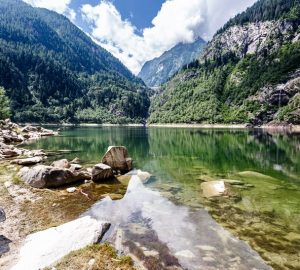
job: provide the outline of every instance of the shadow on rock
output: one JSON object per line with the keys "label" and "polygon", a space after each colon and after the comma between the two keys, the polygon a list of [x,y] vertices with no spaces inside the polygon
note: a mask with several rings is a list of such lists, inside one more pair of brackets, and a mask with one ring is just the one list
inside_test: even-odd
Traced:
{"label": "shadow on rock", "polygon": [[4,236],[2,235],[0,235],[0,257],[4,254],[8,252],[9,252],[10,248],[9,249],[9,245],[12,241]]}

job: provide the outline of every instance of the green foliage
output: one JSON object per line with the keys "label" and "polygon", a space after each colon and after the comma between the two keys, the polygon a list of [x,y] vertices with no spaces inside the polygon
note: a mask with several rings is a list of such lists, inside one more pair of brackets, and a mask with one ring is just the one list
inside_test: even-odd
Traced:
{"label": "green foliage", "polygon": [[[147,89],[142,81],[136,77],[118,60],[105,50],[97,45],[65,17],[45,9],[33,8],[21,1],[15,0],[0,0],[0,85],[4,86],[11,101],[14,120],[21,122],[27,121],[32,122],[62,122],[79,121],[85,118],[77,117],[78,112],[90,113],[84,117],[92,121],[109,121],[114,118],[120,121],[127,119],[132,122],[138,121],[147,117],[149,102],[147,94]],[[95,112],[101,112],[98,116]]]}
{"label": "green foliage", "polygon": [[7,96],[6,95],[5,91],[3,87],[0,87],[0,120],[2,120],[10,117],[11,113],[10,106],[10,102]]}
{"label": "green foliage", "polygon": [[[293,72],[300,67],[300,42],[285,44],[274,53],[257,57],[257,55],[249,55],[239,60],[233,55],[224,57],[208,61],[202,64],[198,62],[191,65],[193,68],[186,67],[183,71],[173,78],[169,83],[165,85],[161,94],[154,97],[150,109],[150,116],[149,121],[153,123],[237,123],[247,123],[252,121],[258,113],[274,111],[278,110],[278,106],[271,105],[266,103],[260,103],[251,99],[251,96],[255,96],[261,88],[267,85],[274,85],[285,82]],[[279,116],[280,120],[295,123],[299,123],[299,113],[295,113],[299,104],[299,100],[297,99],[284,109],[281,109]]]}
{"label": "green foliage", "polygon": [[249,23],[261,21],[276,20],[283,18],[293,20],[300,21],[300,12],[299,8],[300,0],[260,0],[253,5],[253,6],[249,8],[244,12],[238,15],[227,22],[216,34],[220,34],[232,26],[237,25],[243,25]]}

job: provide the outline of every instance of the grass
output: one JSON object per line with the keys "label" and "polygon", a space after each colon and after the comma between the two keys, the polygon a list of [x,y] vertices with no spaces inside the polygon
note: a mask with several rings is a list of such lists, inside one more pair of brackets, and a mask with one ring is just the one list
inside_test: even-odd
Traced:
{"label": "grass", "polygon": [[[66,256],[59,262],[55,265],[55,269],[60,270],[76,270],[80,269],[97,270],[110,270],[114,269],[123,270],[134,270],[133,261],[129,256],[118,256],[116,250],[111,246],[107,242],[102,244],[91,245],[77,251],[72,252]],[[49,270],[53,268],[48,268],[44,270]]]}

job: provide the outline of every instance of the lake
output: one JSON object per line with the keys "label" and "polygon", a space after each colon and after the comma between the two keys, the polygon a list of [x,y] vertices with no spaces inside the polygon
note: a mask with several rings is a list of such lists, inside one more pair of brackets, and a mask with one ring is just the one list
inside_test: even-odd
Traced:
{"label": "lake", "polygon": [[[257,130],[187,129],[177,128],[109,127],[63,127],[60,136],[48,138],[31,143],[26,146],[31,149],[44,149],[48,151],[69,150],[74,152],[64,153],[62,157],[72,159],[77,156],[83,161],[84,166],[90,166],[99,162],[109,145],[123,145],[127,147],[130,155],[134,160],[135,167],[152,174],[151,179],[144,185],[135,179],[130,182],[126,195],[122,200],[114,201],[107,199],[98,202],[85,213],[100,219],[107,219],[113,224],[105,240],[113,242],[119,251],[129,252],[140,260],[149,269],[268,269],[300,269],[300,134],[287,134]],[[217,197],[208,196],[204,191],[205,182],[224,180],[227,193]]]}

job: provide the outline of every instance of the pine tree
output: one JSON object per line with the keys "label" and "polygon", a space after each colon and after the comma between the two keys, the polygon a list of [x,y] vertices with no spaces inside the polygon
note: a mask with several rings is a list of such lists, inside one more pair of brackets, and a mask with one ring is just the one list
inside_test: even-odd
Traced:
{"label": "pine tree", "polygon": [[0,120],[5,119],[9,117],[10,117],[11,113],[10,108],[10,102],[7,96],[6,95],[5,91],[3,87],[0,87]]}

